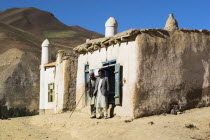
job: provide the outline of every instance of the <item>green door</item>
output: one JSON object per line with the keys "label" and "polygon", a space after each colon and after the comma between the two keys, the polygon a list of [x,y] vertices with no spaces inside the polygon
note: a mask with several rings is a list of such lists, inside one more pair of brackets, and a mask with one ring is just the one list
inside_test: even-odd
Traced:
{"label": "green door", "polygon": [[121,76],[121,72],[120,68],[121,70],[120,64],[115,64],[115,97],[114,95],[115,101],[115,105],[121,105],[121,97],[123,96],[120,95],[121,91],[120,84],[121,78],[120,74]]}

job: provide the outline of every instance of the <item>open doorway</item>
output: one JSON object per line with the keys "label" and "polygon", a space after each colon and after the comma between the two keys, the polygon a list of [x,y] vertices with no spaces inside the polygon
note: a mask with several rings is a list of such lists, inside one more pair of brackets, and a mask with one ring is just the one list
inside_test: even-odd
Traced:
{"label": "open doorway", "polygon": [[117,64],[112,62],[111,64],[107,65],[102,68],[105,72],[105,77],[108,77],[109,80],[110,90],[108,94],[108,113],[110,117],[113,117],[114,115],[114,108],[117,106],[122,106],[122,83],[121,85],[122,77],[122,66],[119,65],[121,64]]}
{"label": "open doorway", "polygon": [[119,65],[121,64],[116,64],[116,60],[115,59],[110,61],[104,62],[102,63],[103,65],[102,69],[105,71],[105,77],[108,77],[109,78],[110,88],[109,96],[108,101],[109,104],[112,104],[121,106],[122,104],[122,86],[121,82],[123,77],[122,73],[123,67]]}
{"label": "open doorway", "polygon": [[[111,116],[113,116],[114,112],[114,107],[117,106],[122,106],[122,83],[121,85],[122,77],[122,66],[119,65],[121,64],[116,64],[116,59],[115,61],[111,60],[113,61],[104,62],[103,65],[103,67],[96,69],[91,69],[90,71],[94,72],[94,73],[97,79],[98,75],[98,71],[99,69],[103,69],[105,73],[104,74],[105,77],[108,77],[109,80],[110,90],[108,94],[108,98],[109,110]],[[85,66],[85,83],[87,83],[87,81],[89,78],[89,66],[87,63]],[[89,97],[88,93],[87,95],[87,90],[85,87],[85,98],[86,106],[88,105]]]}
{"label": "open doorway", "polygon": [[114,99],[115,95],[115,66],[114,65],[112,66],[104,67],[103,69],[105,72],[105,77],[108,77],[109,80],[110,90],[108,94],[108,104],[112,104],[115,105],[115,97]]}

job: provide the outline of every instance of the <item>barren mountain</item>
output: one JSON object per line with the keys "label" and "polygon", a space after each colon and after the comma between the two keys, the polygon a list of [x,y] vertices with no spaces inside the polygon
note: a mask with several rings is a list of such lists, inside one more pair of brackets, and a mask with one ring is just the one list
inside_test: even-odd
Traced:
{"label": "barren mountain", "polygon": [[[41,43],[45,39],[22,30],[18,29],[14,27],[0,22],[0,100],[4,98],[8,107],[26,107],[30,109],[38,109],[39,95],[39,70],[41,50]],[[68,46],[58,44],[51,41],[52,45],[52,52],[54,55],[57,50],[62,49],[71,51]]]}
{"label": "barren mountain", "polygon": [[47,12],[34,8],[14,8],[4,11],[0,11],[0,100],[5,99],[7,107],[18,107],[22,108],[25,107],[31,110],[34,109],[38,109],[39,99],[39,67],[41,59],[41,43],[47,37],[52,45],[52,60],[55,60],[56,53],[59,49],[66,50],[71,52],[73,47],[79,44],[84,43],[87,38],[97,38],[103,36],[103,35],[84,29],[78,26],[68,26],[62,23],[57,19],[51,13]]}
{"label": "barren mountain", "polygon": [[59,21],[53,14],[48,12],[44,11],[31,7],[27,8],[14,8],[5,10],[0,13],[0,21],[13,26],[29,32],[33,33],[37,35],[42,36],[45,38],[50,38],[50,39],[63,44],[73,47],[82,43],[84,43],[87,38],[93,39],[94,38],[103,37],[103,35],[97,33],[92,31],[87,30],[79,26],[68,26]]}

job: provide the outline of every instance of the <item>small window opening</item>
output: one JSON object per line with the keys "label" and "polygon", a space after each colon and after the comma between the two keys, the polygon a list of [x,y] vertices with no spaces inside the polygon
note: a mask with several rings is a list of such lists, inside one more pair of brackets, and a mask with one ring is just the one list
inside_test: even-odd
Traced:
{"label": "small window opening", "polygon": [[48,86],[48,102],[53,102],[54,100],[54,83],[49,83]]}

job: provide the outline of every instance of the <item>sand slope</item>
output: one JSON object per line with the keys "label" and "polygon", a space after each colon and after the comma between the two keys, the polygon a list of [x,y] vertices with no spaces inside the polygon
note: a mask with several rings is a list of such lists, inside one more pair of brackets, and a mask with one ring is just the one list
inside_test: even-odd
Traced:
{"label": "sand slope", "polygon": [[[77,112],[69,119],[70,112],[54,115],[48,115],[28,117],[19,118],[15,118],[10,120],[0,120],[0,139],[5,140],[24,140],[22,139],[39,140],[45,139],[56,140],[83,139],[98,139],[102,140],[109,139],[121,139],[130,140],[134,139],[151,140],[193,140],[205,140],[210,134],[210,130],[209,126],[210,120],[210,107],[199,109],[194,109],[187,111],[183,114],[177,115],[163,115],[147,117],[138,119],[128,123],[125,123],[126,118],[115,117],[111,119],[105,120],[89,119],[89,116],[83,113]],[[188,123],[194,124],[198,129],[189,129],[184,126]],[[155,122],[152,126],[150,122]]]}

